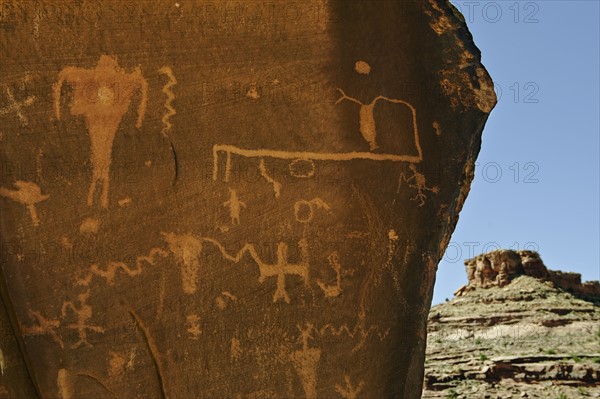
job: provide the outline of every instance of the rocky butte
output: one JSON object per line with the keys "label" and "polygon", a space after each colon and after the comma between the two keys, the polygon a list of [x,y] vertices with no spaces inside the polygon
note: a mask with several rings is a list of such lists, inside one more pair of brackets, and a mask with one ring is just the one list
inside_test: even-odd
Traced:
{"label": "rocky butte", "polygon": [[106,1],[0,0],[0,294],[4,306],[0,308],[0,392],[9,397],[58,398],[347,399],[420,398],[422,388],[427,323],[436,271],[470,188],[485,122],[496,103],[493,83],[461,15],[446,0],[341,1],[335,0],[287,1]]}
{"label": "rocky butte", "polygon": [[598,281],[581,282],[580,274],[549,270],[535,251],[496,250],[465,261],[469,283],[457,291],[453,299],[432,307],[429,317],[425,380],[422,398],[462,398],[466,399],[493,398],[560,398],[567,399],[600,398],[600,285]]}

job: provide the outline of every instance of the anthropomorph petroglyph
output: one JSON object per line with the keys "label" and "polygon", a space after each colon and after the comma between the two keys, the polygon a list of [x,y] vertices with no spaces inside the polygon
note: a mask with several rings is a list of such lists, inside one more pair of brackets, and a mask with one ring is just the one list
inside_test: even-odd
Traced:
{"label": "anthropomorph petroglyph", "polygon": [[347,399],[357,399],[363,388],[365,384],[363,380],[356,386],[353,385],[349,376],[345,375],[344,377],[345,387],[338,384],[335,385],[335,390],[340,394],[342,398]]}
{"label": "anthropomorph petroglyph", "polygon": [[[209,243],[218,249],[224,259],[238,264],[247,253],[259,268],[259,283],[264,283],[269,277],[276,277],[276,290],[273,296],[273,303],[282,300],[290,304],[290,299],[286,289],[285,278],[289,275],[296,275],[302,278],[307,287],[309,283],[309,263],[308,244],[306,240],[302,239],[298,242],[300,253],[300,261],[294,264],[288,262],[288,244],[280,241],[277,245],[277,259],[275,264],[269,264],[261,260],[254,245],[247,243],[236,253],[231,256],[219,241],[208,237],[197,237],[187,234],[182,235],[174,233],[162,233],[162,235],[177,259],[183,264],[182,277],[190,281],[197,281],[191,278],[196,276],[202,249],[204,243]],[[186,286],[184,281],[184,292],[187,288],[186,294],[195,292],[196,284]]]}
{"label": "anthropomorph petroglyph", "polygon": [[418,172],[414,164],[410,164],[409,167],[413,174],[407,177],[403,174],[400,175],[398,187],[397,192],[400,192],[400,188],[403,182],[409,183],[409,187],[416,190],[416,194],[411,200],[419,201],[419,206],[422,207],[425,203],[426,196],[424,191],[429,191],[435,194],[439,193],[439,187],[435,186],[431,187],[431,188],[427,186],[426,177],[422,173]]}
{"label": "anthropomorph petroglyph", "polygon": [[302,350],[293,352],[290,356],[292,362],[300,380],[304,391],[306,399],[317,399],[317,385],[318,379],[317,370],[322,352],[319,348],[314,347],[310,348],[307,341],[314,338],[310,334],[314,327],[309,323],[305,328],[298,327],[301,333]]}
{"label": "anthropomorph petroglyph", "polygon": [[239,200],[237,193],[233,188],[229,188],[230,196],[229,200],[223,203],[223,206],[229,208],[229,213],[231,220],[232,225],[240,225],[240,217],[242,208],[246,208],[246,204]]}
{"label": "anthropomorph petroglyph", "polygon": [[40,187],[36,184],[32,182],[17,181],[13,184],[18,190],[11,190],[1,187],[0,188],[0,196],[5,197],[25,205],[28,209],[34,226],[38,226],[40,221],[38,217],[35,205],[40,202],[49,198],[49,195],[42,195]]}
{"label": "anthropomorph petroglyph", "polygon": [[181,268],[181,276],[183,292],[190,295],[196,293],[198,282],[198,273],[200,265],[200,257],[202,249],[202,241],[189,234],[182,235],[170,234],[162,234],[169,247],[169,249],[174,255]]}
{"label": "anthropomorph petroglyph", "polygon": [[32,105],[35,100],[35,96],[28,96],[25,100],[19,101],[16,100],[10,88],[6,87],[6,91],[5,91],[8,104],[4,107],[0,109],[0,115],[3,115],[14,112],[24,126],[28,126],[28,121],[23,111],[23,107]]}
{"label": "anthropomorph petroglyph", "polygon": [[141,95],[136,124],[137,129],[141,128],[147,103],[148,84],[142,75],[139,67],[129,74],[119,66],[116,59],[110,56],[102,55],[95,68],[65,67],[60,73],[57,83],[53,85],[55,115],[60,121],[61,115],[60,108],[61,88],[65,82],[71,84],[74,88],[70,111],[72,115],[82,115],[85,119],[91,143],[92,178],[87,197],[87,206],[92,206],[97,183],[102,185],[101,200],[102,207],[107,208],[109,201],[109,175],[111,162],[113,142],[122,119],[128,110],[134,93],[139,90]]}
{"label": "anthropomorph petroglyph", "polygon": [[66,325],[66,328],[77,331],[80,340],[71,347],[74,349],[84,344],[92,346],[87,339],[87,332],[104,333],[104,328],[95,325],[87,324],[92,315],[92,307],[86,303],[90,293],[87,291],[78,295],[78,300],[79,306],[76,306],[73,302],[69,301],[64,302],[61,308],[61,315],[63,320],[67,318],[70,310],[75,317],[75,322]]}
{"label": "anthropomorph petroglyph", "polygon": [[[412,122],[413,132],[411,133],[415,136],[417,148],[419,147],[417,123],[416,118],[416,109],[409,103],[403,100],[385,97],[380,95],[376,97],[369,103],[364,103],[357,99],[347,95],[342,89],[338,88],[341,96],[336,102],[336,105],[345,100],[358,104],[360,106],[359,113],[359,131],[364,139],[369,144],[371,152],[378,149],[377,138],[377,128],[374,113],[374,109],[378,101],[385,101],[396,104],[402,104],[410,109],[412,116]],[[361,61],[355,65],[356,72],[369,75],[371,68],[365,61]]]}
{"label": "anthropomorph petroglyph", "polygon": [[282,242],[278,243],[277,250],[277,263],[272,265],[257,262],[259,266],[260,272],[259,282],[263,283],[267,277],[277,277],[277,288],[273,298],[273,302],[283,299],[287,303],[291,302],[285,287],[285,275],[297,275],[302,277],[306,285],[308,285],[308,273],[309,269],[308,262],[308,243],[303,239],[298,243],[301,254],[301,258],[299,264],[290,264],[288,261],[288,245]]}

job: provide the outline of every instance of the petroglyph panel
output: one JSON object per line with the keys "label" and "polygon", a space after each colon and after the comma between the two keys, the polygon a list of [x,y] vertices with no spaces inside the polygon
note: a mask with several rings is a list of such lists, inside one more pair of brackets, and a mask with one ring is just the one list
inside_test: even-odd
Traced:
{"label": "petroglyph panel", "polygon": [[[487,115],[481,107],[488,78],[475,56],[468,58],[474,68],[459,72],[470,84],[440,94],[440,71],[449,74],[448,51],[477,54],[460,20],[442,3],[418,2],[245,1],[145,2],[22,2],[10,0],[0,3],[0,81],[0,181],[2,298],[31,379],[31,389],[40,397],[66,398],[95,397],[308,398],[417,397],[421,386],[419,367],[428,300],[438,261],[464,200],[479,146],[479,133]],[[439,33],[431,30],[430,21],[441,19],[452,22],[452,29]],[[2,344],[1,369],[10,374],[9,355]],[[22,391],[0,382],[14,398]]]}

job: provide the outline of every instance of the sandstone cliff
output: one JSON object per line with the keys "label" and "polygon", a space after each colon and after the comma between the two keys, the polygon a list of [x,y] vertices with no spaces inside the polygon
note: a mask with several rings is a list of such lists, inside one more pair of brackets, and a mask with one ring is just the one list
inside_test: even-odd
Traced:
{"label": "sandstone cliff", "polygon": [[600,296],[598,292],[598,282],[581,283],[581,275],[548,270],[537,253],[528,251],[518,252],[502,250],[485,254],[465,262],[470,283],[458,291],[455,298],[432,308],[429,319],[425,385],[423,398],[573,398],[600,397]]}

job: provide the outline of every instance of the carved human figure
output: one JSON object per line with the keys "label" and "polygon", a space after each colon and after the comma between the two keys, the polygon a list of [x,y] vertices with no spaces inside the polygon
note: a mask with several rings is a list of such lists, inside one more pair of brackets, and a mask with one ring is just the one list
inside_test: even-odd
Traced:
{"label": "carved human figure", "polygon": [[76,318],[76,322],[67,325],[67,328],[77,331],[80,340],[71,347],[76,348],[84,344],[90,346],[91,346],[87,339],[87,332],[89,331],[98,333],[102,333],[106,330],[100,326],[88,324],[89,319],[92,317],[92,307],[86,303],[90,295],[89,291],[78,295],[79,306],[76,306],[73,302],[69,301],[64,302],[61,308],[61,314],[63,319],[67,318],[70,310]]}
{"label": "carved human figure", "polygon": [[426,197],[425,191],[430,191],[435,194],[439,193],[439,187],[435,186],[431,188],[427,186],[427,183],[425,175],[418,171],[415,164],[410,164],[409,167],[412,173],[412,176],[407,177],[403,174],[400,175],[399,183],[397,192],[399,192],[401,186],[403,181],[407,183],[412,183],[408,186],[416,190],[416,194],[411,200],[419,200],[419,206],[424,206]]}
{"label": "carved human figure", "polygon": [[232,225],[240,225],[240,217],[242,208],[246,208],[246,204],[244,202],[240,201],[235,190],[229,188],[230,194],[230,199],[222,204],[223,206],[229,208],[229,212]]}
{"label": "carved human figure", "polygon": [[108,208],[109,176],[113,142],[117,131],[123,117],[127,113],[133,96],[136,91],[141,90],[141,98],[139,106],[136,127],[141,128],[147,102],[148,85],[141,73],[139,67],[129,74],[119,67],[116,58],[102,54],[96,67],[91,69],[72,67],[66,67],[60,72],[58,81],[53,87],[55,113],[57,118],[61,119],[60,106],[61,89],[65,81],[75,87],[70,109],[71,115],[81,115],[85,118],[91,145],[92,178],[87,197],[87,206],[92,206],[97,183],[102,184],[101,203],[103,208]]}
{"label": "carved human figure", "polygon": [[[396,104],[403,104],[409,108],[415,119],[415,111],[412,105],[405,101],[386,97],[380,95],[376,97],[369,103],[364,103],[357,99],[349,96],[341,89],[336,89],[340,92],[341,96],[336,102],[337,104],[345,100],[353,102],[360,105],[359,116],[359,131],[365,140],[369,144],[371,152],[379,148],[376,139],[377,138],[376,123],[374,116],[374,109],[378,101],[385,101]],[[362,61],[356,64],[355,68],[358,73],[364,74],[368,74],[370,70],[370,67],[366,62]],[[413,126],[415,122],[413,119]]]}

